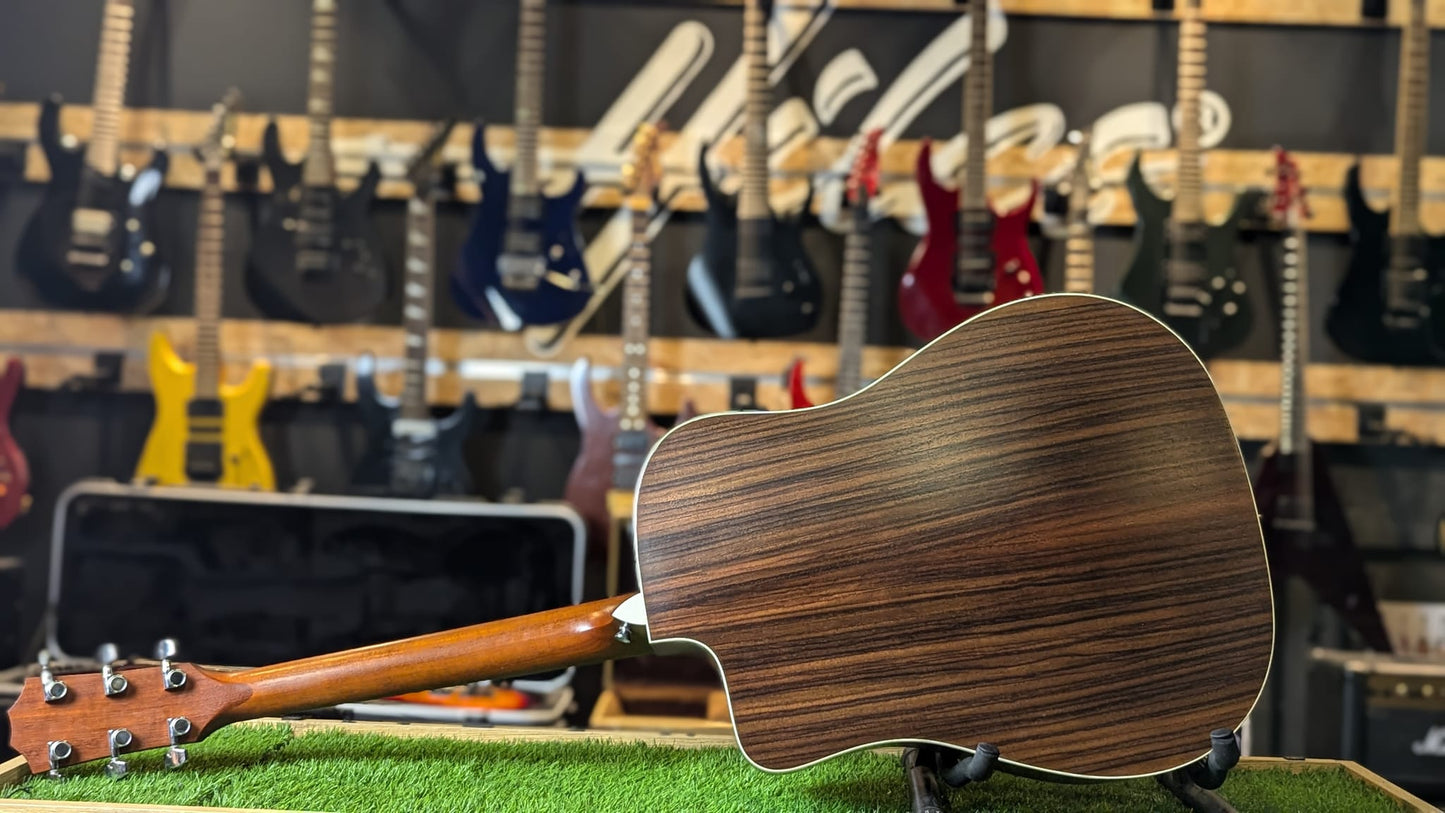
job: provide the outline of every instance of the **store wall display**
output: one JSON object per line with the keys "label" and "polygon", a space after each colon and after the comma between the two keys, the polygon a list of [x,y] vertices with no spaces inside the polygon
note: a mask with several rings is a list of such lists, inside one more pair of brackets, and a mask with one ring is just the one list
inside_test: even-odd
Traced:
{"label": "store wall display", "polygon": [[5,528],[27,508],[29,500],[30,475],[28,463],[23,450],[15,440],[10,427],[10,417],[16,399],[24,385],[25,368],[19,359],[6,359],[4,371],[0,376],[0,529]]}

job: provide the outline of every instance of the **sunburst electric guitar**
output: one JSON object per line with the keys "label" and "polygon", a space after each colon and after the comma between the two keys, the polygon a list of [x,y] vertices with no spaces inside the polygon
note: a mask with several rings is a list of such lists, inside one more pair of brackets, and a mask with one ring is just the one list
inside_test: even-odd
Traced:
{"label": "sunburst electric guitar", "polygon": [[199,155],[205,174],[197,236],[195,309],[197,322],[196,363],[185,363],[161,333],[152,334],[148,366],[156,401],[156,415],[135,474],[135,479],[164,485],[207,484],[274,491],[275,481],[271,463],[257,431],[258,417],[267,399],[271,373],[269,363],[257,360],[241,385],[221,384],[220,330],[224,226],[224,201],[221,186],[221,171],[233,140],[229,130],[236,93],[215,107],[213,124]]}

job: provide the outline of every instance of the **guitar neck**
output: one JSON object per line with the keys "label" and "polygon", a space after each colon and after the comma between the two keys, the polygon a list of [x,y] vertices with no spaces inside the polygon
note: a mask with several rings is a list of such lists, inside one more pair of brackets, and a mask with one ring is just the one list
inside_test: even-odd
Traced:
{"label": "guitar neck", "polygon": [[403,314],[405,337],[405,381],[400,408],[401,417],[410,420],[422,420],[429,417],[426,394],[427,368],[429,353],[429,333],[432,326],[432,278],[435,256],[435,194],[420,190],[408,203],[406,226],[405,295]]}
{"label": "guitar neck", "polygon": [[109,177],[117,174],[120,114],[123,107],[135,14],[133,0],[105,0],[101,35],[94,86],[92,135],[86,151],[86,164],[98,174]]}
{"label": "guitar neck", "polygon": [[979,211],[987,208],[987,123],[992,114],[993,77],[992,72],[992,59],[987,42],[988,18],[988,0],[969,0],[969,13],[971,20],[971,40],[968,71],[965,78],[963,103],[964,129],[967,139],[966,157],[960,189],[960,208],[965,211]]}
{"label": "guitar neck", "polygon": [[1308,323],[1309,303],[1308,267],[1305,233],[1295,212],[1289,214],[1289,225],[1284,237],[1281,271],[1281,421],[1279,441],[1280,451],[1287,455],[1304,455],[1308,449],[1308,434],[1306,422],[1307,398],[1305,371],[1309,356],[1309,336]]}
{"label": "guitar neck", "polygon": [[194,308],[197,325],[195,360],[196,375],[195,394],[198,398],[215,399],[219,394],[221,365],[220,338],[224,244],[224,201],[221,183],[222,166],[220,160],[213,160],[205,168],[205,183],[201,191],[195,267],[196,281]]}
{"label": "guitar neck", "polygon": [[631,214],[632,222],[632,240],[628,258],[629,269],[625,278],[622,329],[624,394],[621,413],[622,429],[645,429],[649,413],[646,380],[649,363],[650,319],[650,268],[651,254],[647,231],[650,218],[647,213],[633,210]]}
{"label": "guitar neck", "polygon": [[871,265],[871,245],[868,231],[870,224],[866,198],[855,207],[852,225],[845,238],[843,270],[841,284],[839,326],[839,357],[834,396],[841,398],[854,393],[862,388],[862,358],[866,334],[868,287]]}
{"label": "guitar neck", "polygon": [[1200,145],[1201,123],[1201,95],[1206,83],[1206,28],[1200,10],[1200,0],[1184,0],[1180,6],[1181,19],[1179,29],[1177,99],[1180,115],[1177,152],[1177,185],[1171,213],[1173,223],[1190,225],[1204,222],[1202,190],[1202,157]]}
{"label": "guitar neck", "polygon": [[538,158],[538,139],[541,123],[541,112],[545,58],[545,33],[546,15],[545,0],[521,0],[515,90],[515,161],[511,183],[512,197],[535,196],[540,193]]}
{"label": "guitar neck", "polygon": [[1065,253],[1064,290],[1068,293],[1093,293],[1095,285],[1093,233],[1088,219],[1091,187],[1088,167],[1090,146],[1087,141],[1080,145],[1076,168],[1072,178],[1068,205],[1069,209],[1066,233]]}
{"label": "guitar neck", "polygon": [[309,187],[329,187],[334,185],[335,174],[331,144],[331,124],[333,113],[333,87],[336,37],[336,0],[313,0],[310,51],[310,62],[307,106],[309,131],[308,149],[303,168],[303,183]]}
{"label": "guitar neck", "polygon": [[1391,226],[1391,234],[1398,237],[1416,237],[1422,232],[1419,218],[1420,198],[1420,172],[1426,137],[1429,77],[1429,31],[1426,20],[1426,0],[1410,0],[1409,20],[1402,32],[1402,41],[1396,129],[1396,152],[1399,157],[1399,199]]}
{"label": "guitar neck", "polygon": [[619,622],[611,615],[626,597],[608,599],[399,641],[232,673],[206,673],[214,681],[250,689],[245,700],[218,711],[218,724],[290,713],[487,679],[498,680],[647,653],[646,634],[636,630],[627,642],[617,641]]}
{"label": "guitar neck", "polygon": [[747,70],[747,80],[744,113],[744,136],[745,148],[742,183],[738,204],[738,216],[741,221],[762,220],[770,217],[768,186],[768,146],[767,123],[771,99],[767,50],[767,16],[760,0],[746,0],[744,7],[744,36],[743,47]]}

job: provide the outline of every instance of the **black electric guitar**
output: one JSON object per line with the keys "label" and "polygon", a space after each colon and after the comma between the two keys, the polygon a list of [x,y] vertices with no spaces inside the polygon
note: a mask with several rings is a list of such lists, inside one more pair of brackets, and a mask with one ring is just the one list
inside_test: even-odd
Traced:
{"label": "black electric guitar", "polygon": [[744,51],[747,64],[747,91],[744,114],[745,151],[741,193],[735,200],[719,191],[708,173],[705,144],[699,157],[699,177],[707,204],[704,250],[691,260],[687,275],[689,305],[695,318],[722,338],[776,338],[810,331],[819,318],[822,300],[821,283],[803,246],[801,220],[811,205],[811,192],[796,218],[775,217],[769,205],[767,120],[771,105],[767,43],[767,22],[772,5],[771,0],[748,0],[744,5]]}
{"label": "black electric guitar", "polygon": [[135,13],[133,0],[106,0],[95,80],[91,139],[83,151],[68,145],[59,127],[60,99],[54,96],[43,104],[38,124],[39,138],[52,176],[41,203],[30,220],[19,243],[17,267],[47,302],[63,307],[142,313],[153,310],[163,301],[171,274],[154,240],[154,203],[163,181],[168,162],[165,152],[156,152],[149,166],[141,171],[119,162],[119,132]]}
{"label": "black electric guitar", "polygon": [[1425,149],[1429,84],[1428,63],[1429,30],[1426,20],[1426,0],[1410,0],[1410,19],[1403,30],[1396,129],[1396,151],[1399,157],[1399,202],[1394,213],[1373,211],[1363,196],[1358,165],[1349,169],[1345,184],[1345,196],[1351,224],[1352,260],[1326,318],[1326,332],[1341,350],[1362,361],[1395,365],[1433,364],[1445,360],[1445,238],[1426,235],[1419,220],[1421,159]]}
{"label": "black electric guitar", "polygon": [[1301,224],[1307,211],[1295,164],[1283,150],[1277,148],[1277,185],[1273,208],[1284,229],[1281,269],[1281,423],[1278,443],[1267,448],[1255,488],[1274,581],[1278,583],[1292,575],[1303,578],[1319,597],[1360,633],[1368,647],[1390,652],[1389,641],[1345,515],[1331,481],[1322,451],[1310,441],[1307,429],[1307,405],[1305,371],[1308,360],[1308,270],[1305,232]]}
{"label": "black electric guitar", "polygon": [[374,161],[354,191],[344,196],[336,188],[331,140],[332,98],[336,36],[336,0],[313,0],[308,101],[309,138],[307,155],[298,165],[285,159],[276,123],[269,124],[263,138],[263,161],[273,180],[274,190],[256,211],[255,235],[247,270],[247,285],[254,302],[271,317],[316,323],[352,322],[373,312],[389,296],[389,281],[368,220],[380,173]]}
{"label": "black electric guitar", "polygon": [[432,323],[435,216],[437,190],[437,158],[455,122],[448,121],[438,125],[427,144],[418,152],[407,172],[415,190],[407,208],[404,321],[406,362],[404,391],[398,406],[379,394],[372,369],[360,370],[357,380],[358,402],[368,434],[368,449],[353,478],[356,486],[381,487],[398,496],[427,499],[438,494],[458,495],[471,493],[471,480],[464,457],[464,443],[470,431],[476,409],[473,394],[466,392],[459,408],[443,420],[432,418],[426,398],[428,339]]}
{"label": "black electric guitar", "polygon": [[1248,336],[1253,316],[1247,289],[1237,270],[1236,250],[1240,220],[1256,199],[1242,195],[1224,221],[1215,227],[1206,223],[1203,204],[1200,97],[1205,85],[1205,26],[1200,13],[1200,0],[1182,0],[1179,38],[1178,93],[1179,114],[1177,186],[1172,204],[1154,195],[1144,178],[1137,156],[1125,181],[1139,220],[1135,230],[1135,254],[1122,284],[1122,297],[1160,317],[1205,359],[1236,346]]}

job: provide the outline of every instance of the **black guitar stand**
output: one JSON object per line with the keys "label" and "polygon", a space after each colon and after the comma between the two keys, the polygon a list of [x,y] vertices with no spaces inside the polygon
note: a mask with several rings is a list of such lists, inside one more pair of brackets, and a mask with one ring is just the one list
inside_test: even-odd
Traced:
{"label": "black guitar stand", "polygon": [[956,751],[935,746],[919,746],[905,749],[902,760],[909,787],[912,813],[946,813],[949,809],[942,783],[956,789],[973,782],[981,782],[989,778],[995,770],[1000,751],[990,743],[980,743],[971,757],[961,757]]}
{"label": "black guitar stand", "polygon": [[1228,729],[1216,729],[1210,733],[1211,749],[1208,755],[1188,766],[1157,776],[1157,781],[1190,809],[1198,813],[1237,813],[1236,809],[1215,792],[1223,784],[1229,773],[1239,762],[1241,755],[1239,743],[1234,732]]}

